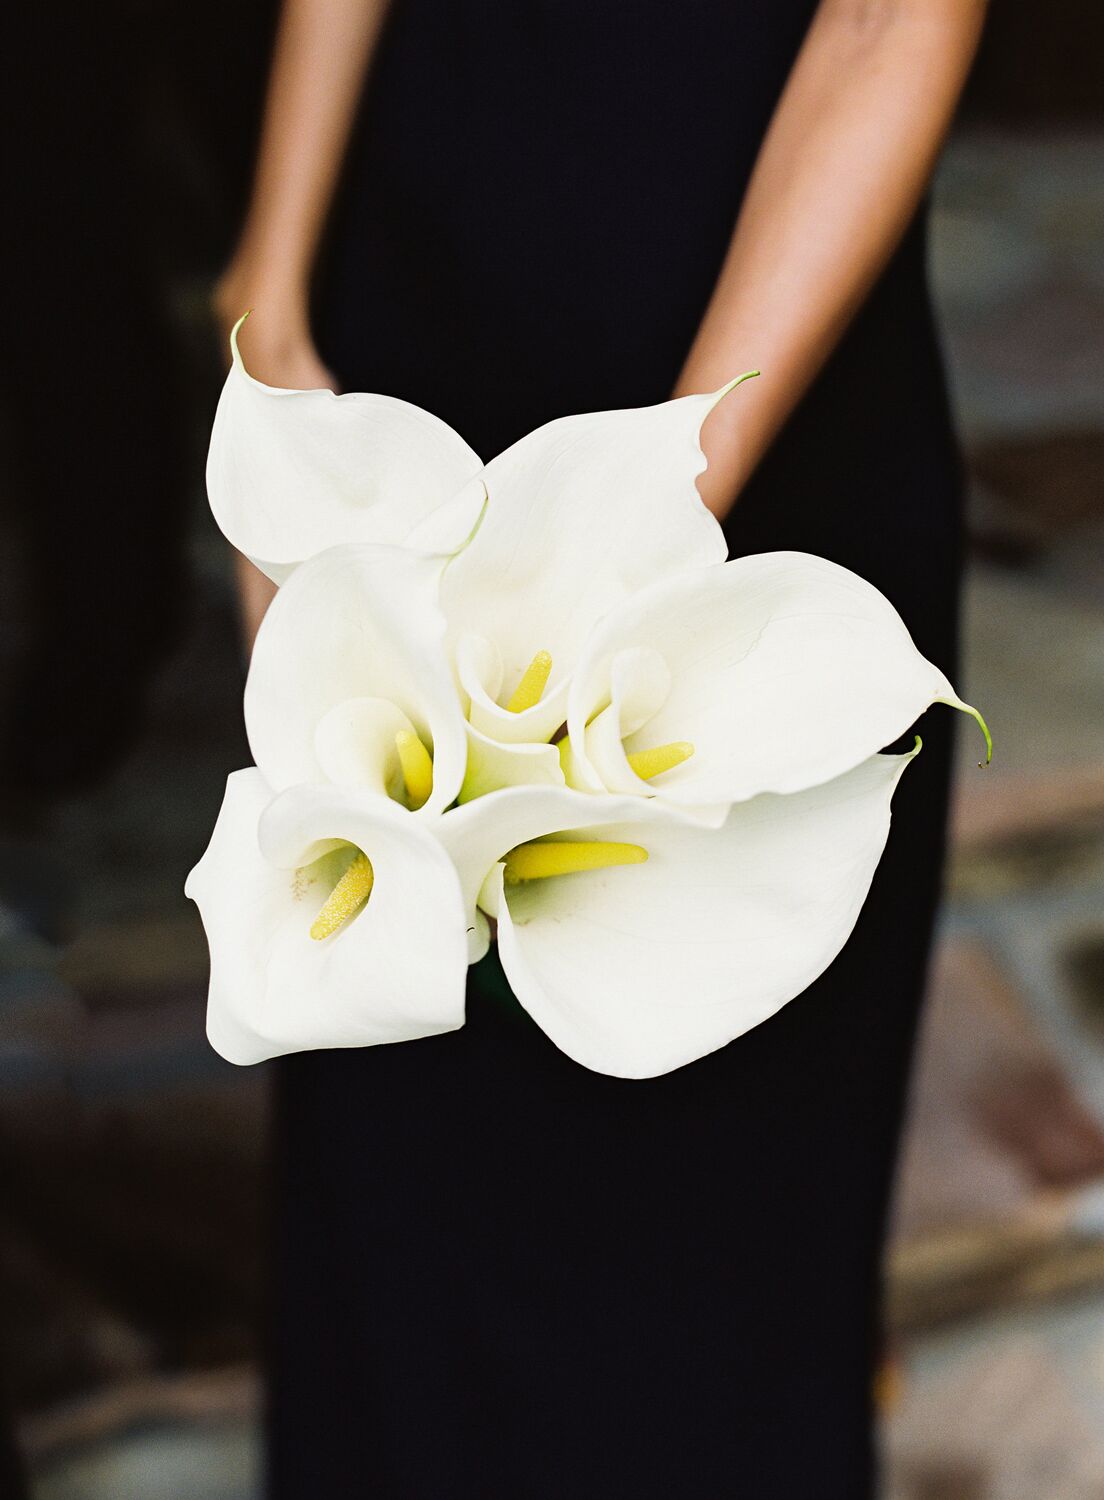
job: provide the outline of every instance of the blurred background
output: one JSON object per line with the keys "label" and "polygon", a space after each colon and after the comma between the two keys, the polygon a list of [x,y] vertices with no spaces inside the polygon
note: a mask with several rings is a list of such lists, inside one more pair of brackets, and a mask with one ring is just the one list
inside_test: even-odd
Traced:
{"label": "blurred background", "polygon": [[[269,0],[107,0],[98,7],[42,0],[21,10],[33,35],[1,63],[9,151],[5,203],[21,205],[5,250],[0,405],[0,1259],[0,1378],[35,1500],[251,1500],[257,1496],[258,1334],[264,1289],[266,1070],[235,1070],[209,1050],[203,1032],[207,953],[198,918],[180,888],[210,834],[227,771],[249,761],[239,713],[242,676],[229,557],[205,508],[202,459],[222,371],[208,301],[243,212],[274,14]],[[969,93],[934,186],[933,276],[972,485],[964,692],[985,709],[997,743],[993,767],[976,769],[976,734],[964,733],[947,895],[912,1102],[886,1286],[890,1347],[880,1383],[888,1500],[1100,1500],[1104,1495],[1104,402],[1104,97],[1099,89],[1104,13],[1094,0],[997,0]],[[2,1456],[0,1495],[17,1494],[16,1458]]]}

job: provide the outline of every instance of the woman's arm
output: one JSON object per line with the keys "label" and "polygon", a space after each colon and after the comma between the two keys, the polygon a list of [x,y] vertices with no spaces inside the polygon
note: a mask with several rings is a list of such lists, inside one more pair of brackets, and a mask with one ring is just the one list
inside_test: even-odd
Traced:
{"label": "woman's arm", "polygon": [[[257,310],[242,338],[251,372],[269,384],[294,388],[333,387],[334,381],[315,350],[309,322],[310,278],[370,59],[386,13],[388,0],[284,0],[273,58],[252,196],[239,246],[215,291],[215,310],[224,335],[247,308]],[[245,635],[250,645],[275,589],[244,557],[237,560]]]}
{"label": "woman's arm", "polygon": [[[248,328],[251,370],[269,383],[303,387],[330,381],[315,352],[309,325],[309,297],[311,274],[362,89],[365,72],[387,9],[387,0],[284,0],[275,44],[251,200],[239,244],[215,291],[215,310],[227,330],[251,306],[257,311]],[[296,372],[321,379],[289,379]]]}
{"label": "woman's arm", "polygon": [[721,518],[728,512],[754,468],[830,353],[891,255],[919,203],[960,94],[982,29],[985,0],[822,0],[765,138],[718,283],[677,385],[675,395],[714,389],[743,368],[760,367],[764,373],[714,410],[702,435],[710,466],[699,482],[707,505]]}

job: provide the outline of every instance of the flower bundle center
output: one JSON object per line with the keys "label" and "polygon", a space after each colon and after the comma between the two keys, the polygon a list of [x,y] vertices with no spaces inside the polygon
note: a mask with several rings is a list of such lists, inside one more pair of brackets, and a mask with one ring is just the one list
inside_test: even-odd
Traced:
{"label": "flower bundle center", "polygon": [[363,907],[371,893],[374,881],[373,867],[365,854],[358,852],[327,898],[310,928],[310,937],[317,941],[322,941],[334,933]]}

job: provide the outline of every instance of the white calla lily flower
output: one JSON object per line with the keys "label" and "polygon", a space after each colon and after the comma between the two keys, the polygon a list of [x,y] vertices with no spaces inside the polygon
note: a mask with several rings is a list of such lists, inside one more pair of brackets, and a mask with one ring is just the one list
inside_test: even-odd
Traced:
{"label": "white calla lily flower", "polygon": [[405,545],[412,537],[423,549],[451,551],[464,544],[482,509],[481,460],[445,422],[409,403],[383,395],[273,388],[248,375],[236,339],[244,317],[231,334],[232,363],[216,411],[207,464],[207,488],[214,517],[230,542],[280,585],[298,563],[335,544],[358,541]]}
{"label": "white calla lily flower", "polygon": [[806,554],[779,551],[685,572],[639,592],[600,622],[589,638],[573,677],[568,710],[570,753],[565,759],[570,784],[584,789],[654,797],[710,822],[723,821],[728,805],[768,792],[796,793],[841,775],[902,735],[934,701],[974,714],[989,740],[981,715],[959,699],[944,673],[918,653],[898,612],[874,586],[837,564]]}
{"label": "white calla lily flower", "polygon": [[467,767],[467,728],[445,649],[445,622],[437,602],[443,558],[399,548],[354,544],[329,549],[301,565],[272,601],[256,640],[245,692],[246,726],[256,765],[277,791],[304,782],[329,782],[372,790],[434,817],[457,798]]}
{"label": "white calla lily flower", "polygon": [[[828,968],[852,931],[887,839],[892,793],[913,753],[873,756],[838,778],[792,795],[764,794],[732,807],[720,828],[703,827],[641,798],[596,796],[552,788],[514,788],[449,812],[434,827],[459,870],[470,925],[475,904],[495,918],[501,963],[518,1001],[562,1051],[591,1070],[626,1078],[655,1077],[704,1056],[769,1018]],[[476,957],[486,942],[485,922],[473,951]]]}
{"label": "white calla lily flower", "polygon": [[656,580],[700,565],[723,562],[728,550],[720,526],[702,502],[694,481],[706,466],[699,440],[702,422],[717,403],[747,376],[740,377],[713,393],[680,398],[651,407],[566,417],[532,432],[489,463],[481,476],[489,498],[483,519],[468,545],[451,560],[442,582],[441,602],[448,621],[460,681],[469,701],[471,722],[486,737],[508,744],[548,741],[564,722],[571,672],[591,629],[606,612]]}
{"label": "white calla lily flower", "polygon": [[467,951],[460,886],[453,864],[425,824],[378,795],[319,786],[299,787],[275,797],[260,772],[253,768],[232,774],[209,847],[188,878],[184,892],[199,905],[210,945],[211,969],[207,1024],[211,1046],[230,1062],[245,1064],[304,1049],[354,1047],[415,1039],[456,1029],[463,1024]]}

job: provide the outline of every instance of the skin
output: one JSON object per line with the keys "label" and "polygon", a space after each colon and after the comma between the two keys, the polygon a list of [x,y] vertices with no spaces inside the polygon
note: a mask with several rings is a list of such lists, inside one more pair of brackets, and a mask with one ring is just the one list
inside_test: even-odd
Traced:
{"label": "skin", "polygon": [[[709,468],[698,481],[704,501],[720,519],[727,514],[768,447],[836,344],[900,240],[930,177],[980,38],[986,0],[821,0],[764,140],[716,288],[672,395],[716,389],[737,370],[758,366],[766,373],[716,408],[702,431]],[[385,16],[388,0],[284,0],[269,86],[255,184],[241,241],[215,292],[214,309],[225,334],[247,307],[264,311],[243,330],[242,348],[252,373],[271,385],[299,388],[336,387],[312,340],[308,310],[313,267],[370,59]],[[237,559],[244,628],[249,646],[273,592],[273,586],[244,559]]]}

